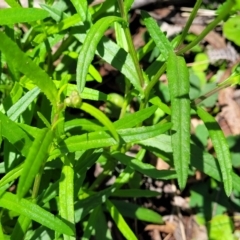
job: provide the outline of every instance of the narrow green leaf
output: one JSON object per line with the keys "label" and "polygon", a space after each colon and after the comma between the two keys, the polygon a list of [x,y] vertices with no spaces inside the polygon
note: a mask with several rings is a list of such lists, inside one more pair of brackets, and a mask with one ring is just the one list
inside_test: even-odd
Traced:
{"label": "narrow green leaf", "polygon": [[5,239],[4,235],[1,222],[0,223],[0,239],[5,240],[6,238]]}
{"label": "narrow green leaf", "polygon": [[29,135],[33,137],[34,138],[36,138],[41,130],[42,129],[36,128],[38,127],[33,127],[29,125],[21,123],[17,123],[17,125]]}
{"label": "narrow green leaf", "polygon": [[[138,91],[142,92],[142,89],[138,87],[138,82],[139,82],[137,74],[135,70],[135,66],[131,57],[125,50],[121,48],[115,43],[111,40],[104,36],[103,36],[98,45],[97,48],[96,54],[102,58],[105,61],[117,69],[125,76],[126,76],[133,85]],[[84,42],[84,38],[83,34],[73,32],[74,36],[81,42]]]}
{"label": "narrow green leaf", "polygon": [[113,187],[113,191],[111,192],[113,192],[122,187],[123,185],[128,183],[133,174],[133,171],[128,165],[120,174],[117,178],[115,182],[112,186]]}
{"label": "narrow green leaf", "polygon": [[140,172],[141,173],[154,179],[173,179],[177,178],[177,175],[175,171],[171,170],[157,170],[153,165],[146,163],[144,163],[138,160],[121,153],[115,152],[117,153],[113,153],[112,156],[123,164],[130,167],[136,171]]}
{"label": "narrow green leaf", "polygon": [[106,12],[108,12],[112,10],[112,8],[116,3],[116,1],[114,0],[107,0],[109,1],[105,1],[100,4],[92,5],[89,9],[92,15],[93,15],[93,20],[98,19],[106,14]]}
{"label": "narrow green leaf", "polygon": [[[207,175],[217,180],[218,181],[222,182],[222,177],[219,165],[219,163],[212,155],[193,144],[191,144],[191,166],[192,166],[199,170],[203,172]],[[162,134],[162,135],[155,137],[154,138],[141,141],[139,141],[139,144],[152,147],[158,149],[164,154],[166,153],[168,157],[172,152],[171,141],[171,137],[168,135]],[[234,189],[238,191],[240,191],[240,177],[236,175],[236,174],[232,172],[233,184]]]}
{"label": "narrow green leaf", "polygon": [[214,117],[205,111],[200,107],[197,108],[197,113],[199,116],[203,121],[208,130],[211,139],[217,156],[221,171],[223,180],[224,188],[227,195],[228,196],[231,194],[232,190],[232,166],[231,157],[228,144],[227,143],[226,139],[221,129],[216,121]]}
{"label": "narrow green leaf", "polygon": [[[62,144],[60,142],[60,147],[61,151],[66,152],[73,152],[81,150],[85,150],[95,148],[107,147],[112,146],[117,144],[116,140],[108,133],[103,131],[89,133],[76,136],[72,136],[65,140]],[[171,123],[166,123],[166,124],[150,126],[148,127],[141,127],[133,129],[132,128],[128,129],[119,130],[117,131],[120,136],[124,142],[129,143],[137,142],[137,141],[146,139],[154,137],[163,133],[170,129],[172,125]],[[59,150],[54,150],[51,154],[58,156]]]}
{"label": "narrow green leaf", "polygon": [[82,238],[80,239],[85,240],[89,240],[91,238],[91,234],[94,229],[96,224],[99,224],[97,223],[98,221],[98,217],[97,219],[100,210],[100,206],[99,206],[95,208],[94,208],[88,220],[86,228],[84,229],[84,233]]}
{"label": "narrow green leaf", "polygon": [[169,105],[167,105],[161,101],[161,99],[157,96],[155,96],[148,101],[155,105],[159,107],[163,112],[169,115],[171,115],[171,109],[167,106]]}
{"label": "narrow green leaf", "polygon": [[126,239],[129,240],[137,240],[137,237],[135,235],[129,227],[127,223],[126,223],[124,219],[118,210],[113,204],[113,203],[108,200],[107,199],[106,204],[107,208],[110,213],[110,214],[118,228]]}
{"label": "narrow green leaf", "polygon": [[178,176],[178,180],[179,186],[182,190],[185,187],[188,175],[188,167],[190,160],[190,107],[189,90],[190,86],[189,81],[189,75],[187,67],[184,58],[177,56],[172,52],[169,55],[167,63],[167,75],[169,83],[169,88],[171,103],[171,121],[173,124],[172,131],[173,129],[172,138],[172,143],[174,163]]}
{"label": "narrow green leaf", "polygon": [[5,0],[6,3],[12,8],[21,8],[21,5],[17,2],[14,0]]}
{"label": "narrow green leaf", "polygon": [[89,73],[97,82],[101,83],[102,81],[102,76],[101,75],[95,67],[91,64],[90,63],[89,69]]}
{"label": "narrow green leaf", "polygon": [[17,119],[27,108],[39,94],[40,92],[39,88],[36,87],[28,92],[12,106],[7,112],[8,117],[13,121],[16,121]]}
{"label": "narrow green leaf", "polygon": [[96,240],[101,240],[105,239],[105,238],[109,240],[113,240],[111,234],[110,235],[110,230],[107,224],[107,221],[104,213],[101,206],[99,206],[100,208],[100,212],[99,210],[97,218],[102,220],[100,222],[99,220],[95,226],[95,236]]}
{"label": "narrow green leaf", "polygon": [[15,226],[11,235],[11,240],[20,239],[24,239],[24,237],[32,221],[31,219],[23,215],[20,215]]}
{"label": "narrow green leaf", "polygon": [[82,1],[76,0],[71,0],[71,2],[73,5],[76,11],[81,18],[84,23],[87,19],[88,21],[90,17],[88,10],[88,2],[85,0],[80,0]]}
{"label": "narrow green leaf", "polygon": [[114,125],[113,124],[107,117],[104,113],[99,110],[91,105],[83,102],[80,107],[80,109],[88,113],[94,117],[106,127],[110,132],[117,142],[119,142],[119,137]]}
{"label": "narrow green leaf", "polygon": [[84,151],[84,152],[78,160],[76,165],[74,166],[75,170],[75,172],[78,172],[80,174],[87,172],[85,171],[87,170],[94,165],[95,161],[96,162],[103,152],[103,150],[102,149],[98,150],[100,149],[96,150],[92,150]]}
{"label": "narrow green leaf", "polygon": [[97,131],[101,130],[103,127],[99,122],[95,120],[85,119],[72,119],[74,120],[66,121],[64,127],[65,131],[68,131],[74,128],[77,128],[82,131],[86,131],[90,132]]}
{"label": "narrow green leaf", "polygon": [[113,190],[113,188],[112,186],[108,188],[98,192],[84,199],[77,201],[75,205],[75,221],[78,222],[82,219],[87,215],[88,215],[90,211],[98,206],[103,204],[110,195]]}
{"label": "narrow green leaf", "polygon": [[20,164],[20,165],[16,167],[3,176],[0,181],[0,188],[7,184],[8,183],[16,179],[21,175],[23,167],[23,164]]}
{"label": "narrow green leaf", "polygon": [[61,220],[37,205],[25,199],[23,199],[19,200],[19,199],[16,195],[9,192],[7,192],[0,196],[0,206],[7,209],[18,213],[30,218],[31,219],[47,227],[60,233],[66,234],[69,235],[73,235],[74,233],[73,229],[67,224]]}
{"label": "narrow green leaf", "polygon": [[114,25],[115,32],[117,44],[121,47],[127,52],[128,52],[128,45],[125,35],[124,30],[122,26],[122,25],[117,22],[115,22]]}
{"label": "narrow green leaf", "polygon": [[[118,120],[113,123],[115,129],[119,129],[130,128],[136,126],[140,123],[147,119],[157,110],[157,106],[151,106],[151,107],[143,109],[134,113],[127,115],[123,118]],[[80,128],[81,130],[90,131],[88,132],[101,130],[103,126],[101,125],[97,122],[93,120],[85,119],[76,119],[65,122],[65,131],[67,131],[73,128]]]}
{"label": "narrow green leaf", "polygon": [[48,12],[42,9],[36,8],[6,8],[4,9],[0,9],[0,25],[10,25],[18,23],[29,22],[38,21],[36,20],[41,20],[49,16]]}
{"label": "narrow green leaf", "polygon": [[51,26],[44,29],[44,33],[41,33],[36,36],[33,40],[33,41],[35,44],[39,44],[43,42],[47,39],[48,36],[59,33],[81,22],[81,20],[78,14],[76,14],[71,16],[70,16],[64,19],[57,24],[51,25]]}
{"label": "narrow green leaf", "polygon": [[152,51],[155,46],[156,46],[153,40],[151,38],[137,53],[139,61],[149,52]]}
{"label": "narrow green leaf", "polygon": [[[207,175],[221,182],[223,182],[222,176],[219,164],[219,160],[218,162],[212,155],[207,152],[204,151],[195,145],[192,144],[191,147],[191,162],[192,166],[203,172]],[[233,188],[238,191],[240,191],[240,177],[232,171],[231,173],[233,181]]]}
{"label": "narrow green leaf", "polygon": [[39,206],[43,206],[44,205],[54,198],[59,194],[59,180],[57,181],[53,182],[55,183],[50,183],[46,189],[38,196],[37,201]]}
{"label": "narrow green leaf", "polygon": [[56,107],[57,101],[57,90],[54,84],[47,74],[28,57],[25,53],[20,50],[16,43],[15,43],[9,38],[8,38],[6,34],[2,32],[0,32],[0,51],[2,51],[6,57],[7,59],[11,59],[12,63],[16,69],[17,69],[24,74],[30,79],[31,79],[33,83],[37,85],[44,93],[52,104]]}
{"label": "narrow green leaf", "polygon": [[78,60],[77,65],[77,74],[76,79],[79,92],[82,92],[85,86],[87,76],[89,67],[94,57],[96,49],[98,44],[105,32],[112,23],[117,22],[123,22],[125,21],[121,18],[112,16],[108,16],[101,19],[96,22],[91,28],[86,37],[82,47],[80,51]]}
{"label": "narrow green leaf", "polygon": [[2,129],[2,136],[8,140],[18,151],[22,153],[23,156],[27,156],[30,146],[31,148],[32,141],[29,135],[19,127],[16,123],[12,121],[6,116],[1,112],[0,113],[0,117]]}
{"label": "narrow green leaf", "polygon": [[[59,184],[59,208],[60,216],[64,219],[73,224],[75,223],[74,218],[74,173],[73,168],[70,163],[70,161],[67,156],[63,156],[63,164],[64,164],[62,169],[61,176]],[[74,237],[64,235],[64,240],[73,240],[76,238]]]}
{"label": "narrow green leaf", "polygon": [[21,98],[23,93],[23,89],[21,85],[17,82],[14,82],[14,84],[10,92],[9,97],[8,95],[6,99],[4,99],[5,104],[7,104],[8,105],[7,103],[9,102],[9,105],[10,105],[14,104]]}
{"label": "narrow green leaf", "polygon": [[3,138],[2,134],[2,122],[0,118],[0,147],[2,143],[2,139],[3,141],[2,136]]}
{"label": "narrow green leaf", "polygon": [[164,134],[151,138],[145,140],[141,140],[137,142],[138,144],[149,147],[153,147],[160,150],[161,151],[168,153],[172,153],[171,138],[171,136]]}
{"label": "narrow green leaf", "polygon": [[173,52],[173,48],[171,44],[156,22],[147,12],[143,11],[141,11],[141,14],[148,31],[149,31],[151,37],[154,41],[156,45],[161,53],[165,61],[166,60],[167,60],[170,52]]}
{"label": "narrow green leaf", "polygon": [[44,116],[41,112],[37,112],[37,114],[38,116],[47,128],[51,128],[51,124],[49,122]]}
{"label": "narrow green leaf", "polygon": [[35,139],[30,149],[26,159],[24,163],[23,169],[20,178],[17,190],[17,194],[19,198],[22,198],[28,191],[32,185],[33,182],[35,177],[39,171],[39,170],[41,166],[47,159],[49,149],[51,145],[53,139],[53,135],[52,131],[47,129],[43,129],[40,133],[38,137],[36,138]]}
{"label": "narrow green leaf", "polygon": [[124,0],[124,5],[126,13],[130,10],[132,5],[134,1],[135,0],[126,0],[125,2]]}
{"label": "narrow green leaf", "polygon": [[134,197],[132,198],[145,197],[155,197],[160,195],[160,193],[155,191],[148,190],[134,189],[118,189],[120,190],[116,190],[113,194],[112,192],[111,196],[127,198]]}
{"label": "narrow green leaf", "polygon": [[133,219],[140,219],[138,220],[154,223],[159,224],[163,224],[164,222],[162,218],[162,216],[150,209],[144,208],[132,203],[116,200],[112,200],[112,202],[123,216],[129,217]]}
{"label": "narrow green leaf", "polygon": [[116,129],[121,129],[134,127],[135,126],[147,119],[157,110],[157,108],[156,106],[152,106],[148,108],[146,108],[136,112],[129,115],[127,115],[123,118],[118,120],[113,123]]}
{"label": "narrow green leaf", "polygon": [[118,132],[122,138],[126,143],[130,143],[139,141],[141,138],[141,140],[148,139],[166,132],[168,130],[172,127],[172,123],[165,123],[163,124],[157,124],[152,126],[135,128],[128,129],[124,129],[118,130]]}
{"label": "narrow green leaf", "polygon": [[62,11],[58,9],[54,6],[52,6],[45,4],[40,4],[41,8],[47,11],[49,14],[55,21],[59,22],[62,18],[67,16],[67,14]]}

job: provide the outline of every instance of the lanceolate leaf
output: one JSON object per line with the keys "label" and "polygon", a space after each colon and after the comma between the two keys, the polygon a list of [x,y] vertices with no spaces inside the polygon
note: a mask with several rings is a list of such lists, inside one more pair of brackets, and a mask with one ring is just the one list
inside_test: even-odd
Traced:
{"label": "lanceolate leaf", "polygon": [[113,200],[112,202],[123,216],[129,217],[133,219],[137,218],[137,219],[148,222],[159,224],[163,224],[164,222],[162,218],[162,216],[150,209],[144,208],[132,203],[117,200]]}
{"label": "lanceolate leaf", "polygon": [[[193,143],[191,146],[191,165],[201,171],[213,178],[217,180],[222,182],[222,175],[220,170],[219,161],[216,160],[212,155],[207,152],[204,151],[195,145]],[[233,172],[232,171],[233,187],[234,189],[238,191],[240,191],[240,178],[238,175]]]}
{"label": "lanceolate leaf", "polygon": [[[98,45],[97,48],[96,54],[99,56],[108,63],[117,69],[125,76],[126,76],[136,89],[138,89],[141,93],[142,91],[143,90],[139,87],[138,82],[139,82],[138,78],[133,61],[130,55],[125,50],[121,48],[115,43],[111,40],[104,36],[103,36]],[[82,43],[85,36],[85,35],[78,33],[77,35],[75,32],[74,36]]]}
{"label": "lanceolate leaf", "polygon": [[32,140],[28,134],[23,130],[14,122],[12,121],[6,116],[1,112],[0,113],[1,129],[2,137],[6,138],[18,151],[22,153],[23,156],[27,156],[30,146],[31,148]]}
{"label": "lanceolate leaf", "polygon": [[10,25],[18,23],[29,22],[45,19],[44,18],[48,17],[48,12],[42,9],[36,8],[7,8],[5,9],[0,9],[0,25]]}
{"label": "lanceolate leaf", "polygon": [[71,0],[71,1],[77,12],[81,18],[84,23],[86,21],[90,19],[88,8],[88,4],[87,0],[80,0],[82,1],[76,0]]}
{"label": "lanceolate leaf", "polygon": [[35,44],[39,44],[43,42],[49,35],[53,35],[54,34],[59,33],[75,25],[80,22],[81,22],[81,20],[78,14],[77,14],[70,16],[64,19],[60,22],[49,27],[45,28],[43,33],[39,33],[34,39],[33,41]]}
{"label": "lanceolate leaf", "polygon": [[61,10],[56,8],[56,7],[45,4],[40,4],[41,8],[48,12],[50,16],[51,17],[57,22],[58,22],[65,16],[63,15],[67,16],[68,15],[64,13],[62,9],[62,12]]}
{"label": "lanceolate leaf", "polygon": [[23,215],[20,215],[15,226],[11,235],[11,239],[24,239],[24,237],[29,227],[29,224],[30,226],[32,220],[29,218]]}
{"label": "lanceolate leaf", "polygon": [[[117,144],[116,140],[108,133],[104,131],[97,132],[89,133],[76,136],[70,137],[63,142],[60,146],[61,151],[66,152],[71,152],[90,149],[94,148],[109,147]],[[166,124],[150,126],[151,127],[141,127],[133,129],[125,129],[117,131],[120,136],[123,140],[123,141],[127,143],[131,143],[150,138],[161,134],[165,132],[171,128],[172,124],[167,122]],[[59,150],[56,149],[50,154],[53,155],[59,156]]]}
{"label": "lanceolate leaf", "polygon": [[84,231],[84,236],[83,234],[82,240],[89,240],[91,238],[91,234],[93,230],[98,223],[98,219],[99,211],[101,211],[101,209],[99,205],[98,207],[94,208],[90,215],[89,219],[88,220],[87,225]]}
{"label": "lanceolate leaf", "polygon": [[108,200],[106,202],[107,208],[110,213],[110,214],[118,228],[121,232],[125,238],[125,239],[130,240],[137,240],[137,238],[130,228],[129,228],[128,224],[127,224],[122,216],[116,207]]}
{"label": "lanceolate leaf", "polygon": [[87,103],[82,103],[80,107],[80,109],[88,113],[94,117],[105,126],[110,131],[112,135],[118,143],[119,140],[119,137],[117,132],[113,124],[106,116],[106,115],[96,108],[91,105]]}
{"label": "lanceolate leaf", "polygon": [[205,111],[200,107],[197,108],[197,113],[202,120],[203,120],[205,125],[207,128],[215,150],[216,152],[222,175],[222,178],[224,186],[225,191],[228,196],[231,194],[232,190],[232,163],[228,143],[227,145],[226,139],[221,129],[216,121],[214,117]]}
{"label": "lanceolate leaf", "polygon": [[33,83],[37,85],[44,93],[52,104],[56,107],[57,101],[57,90],[53,82],[46,73],[29,58],[25,53],[20,50],[16,43],[13,42],[5,33],[1,32],[0,33],[0,49],[9,61],[11,60],[12,63],[14,67],[24,74],[30,79],[31,79]]}
{"label": "lanceolate leaf", "polygon": [[[115,129],[121,129],[130,128],[135,126],[147,119],[157,110],[157,106],[151,106],[151,107],[143,109],[137,112],[127,115],[123,118],[118,120],[113,123]],[[78,128],[81,130],[90,132],[95,131],[97,131],[103,129],[103,126],[98,122],[94,120],[82,119],[76,119],[65,122],[65,131],[67,131],[73,128]]]}
{"label": "lanceolate leaf", "polygon": [[127,0],[124,2],[125,8],[126,13],[130,10],[132,5],[134,1],[135,0]]}
{"label": "lanceolate leaf", "polygon": [[154,179],[175,179],[177,176],[176,172],[172,170],[157,170],[153,165],[146,163],[144,163],[138,160],[121,153],[115,152],[117,153],[113,153],[112,156],[123,164],[127,166],[129,166],[133,169],[141,173]]}
{"label": "lanceolate leaf", "polygon": [[82,119],[75,119],[65,122],[64,128],[66,132],[74,128],[78,129],[82,131],[85,131],[90,132],[95,131],[102,130],[103,126],[97,120],[93,120],[81,118]]}
{"label": "lanceolate leaf", "polygon": [[173,124],[172,131],[173,129],[172,138],[172,143],[174,163],[178,176],[178,180],[179,186],[182,190],[185,187],[188,175],[188,167],[190,159],[190,107],[189,90],[190,86],[189,81],[189,75],[187,67],[184,58],[177,56],[172,52],[169,56],[167,63],[167,75],[169,83],[169,88],[171,103],[171,121]]}
{"label": "lanceolate leaf", "polygon": [[155,106],[151,106],[151,107],[143,109],[137,112],[133,113],[129,115],[126,115],[124,118],[120,119],[113,123],[116,129],[121,129],[134,127],[135,126],[147,119],[157,110],[157,107]]}
{"label": "lanceolate leaf", "polygon": [[108,16],[101,19],[96,22],[91,28],[86,37],[80,52],[77,64],[77,84],[79,92],[82,92],[85,86],[87,74],[88,74],[88,70],[92,60],[93,60],[97,46],[102,37],[109,26],[115,22],[123,22],[125,21],[121,18],[112,16]]}
{"label": "lanceolate leaf", "polygon": [[7,112],[8,117],[13,121],[16,121],[19,116],[20,116],[22,112],[24,112],[27,108],[32,102],[39,94],[40,92],[39,88],[36,87],[28,92],[12,106]]}
{"label": "lanceolate leaf", "polygon": [[[70,163],[70,161],[67,156],[63,156],[63,166],[60,180],[59,185],[59,208],[60,216],[64,219],[74,224],[74,173],[73,168]],[[68,240],[72,240],[76,238],[74,237],[75,238],[69,236],[64,236],[65,238],[63,239]]]}
{"label": "lanceolate leaf", "polygon": [[0,196],[0,206],[7,209],[18,213],[30,218],[31,219],[47,227],[60,233],[66,234],[69,235],[73,235],[74,233],[73,229],[67,224],[62,221],[61,220],[37,205],[25,199],[23,199],[19,200],[17,196],[11,193],[7,192]]}
{"label": "lanceolate leaf", "polygon": [[143,18],[145,24],[151,36],[155,43],[162,55],[166,61],[170,52],[173,52],[173,48],[171,44],[165,35],[160,29],[156,22],[147,12],[143,11],[142,10],[141,14]]}
{"label": "lanceolate leaf", "polygon": [[43,129],[40,133],[35,139],[30,149],[26,159],[24,163],[23,169],[20,178],[17,190],[17,194],[19,198],[22,198],[28,191],[32,185],[34,179],[37,174],[38,173],[41,166],[47,159],[48,153],[48,151],[51,145],[53,138],[53,134],[51,130],[47,129]]}
{"label": "lanceolate leaf", "polygon": [[22,164],[18,166],[13,169],[3,176],[0,181],[0,188],[7,184],[8,183],[14,180],[19,177],[22,172],[23,166],[23,164]]}
{"label": "lanceolate leaf", "polygon": [[[207,175],[221,182],[223,181],[222,176],[219,165],[219,161],[216,160],[212,155],[193,144],[191,144],[191,166],[192,166],[199,170],[203,172]],[[140,141],[139,144],[140,144],[152,147],[153,150],[155,148],[160,150],[163,154],[166,153],[168,157],[172,152],[172,149],[170,144],[171,138],[169,135],[163,134],[161,135],[151,139]],[[233,187],[235,190],[240,191],[240,177],[236,175],[236,174],[232,172],[233,183]]]}

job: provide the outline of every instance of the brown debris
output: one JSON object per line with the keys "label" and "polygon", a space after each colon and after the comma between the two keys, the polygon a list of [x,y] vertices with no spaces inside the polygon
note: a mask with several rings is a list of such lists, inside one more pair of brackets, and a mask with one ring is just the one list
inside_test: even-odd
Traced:
{"label": "brown debris", "polygon": [[[229,87],[225,89],[224,89],[219,92],[219,96],[218,101],[220,106],[222,106],[222,110],[218,115],[218,120],[220,125],[226,136],[232,135],[236,135],[240,134],[240,126],[239,122],[240,116],[240,108],[238,104],[234,98],[234,88],[230,87]],[[231,68],[230,68],[228,69],[227,69],[222,79],[225,79],[230,76],[231,72]]]}
{"label": "brown debris", "polygon": [[176,227],[174,223],[168,222],[167,221],[165,225],[161,225],[151,224],[147,225],[144,230],[146,231],[157,230],[160,232],[168,233],[172,233],[174,232]]}

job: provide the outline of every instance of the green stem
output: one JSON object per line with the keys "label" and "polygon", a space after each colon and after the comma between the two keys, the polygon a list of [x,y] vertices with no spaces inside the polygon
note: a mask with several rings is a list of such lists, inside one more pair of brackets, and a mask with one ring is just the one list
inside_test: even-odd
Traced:
{"label": "green stem", "polygon": [[126,111],[131,99],[131,95],[130,94],[126,94],[124,100],[121,110],[120,114],[119,119],[123,118],[125,115]]}
{"label": "green stem", "polygon": [[144,80],[141,67],[140,68],[139,62],[137,56],[137,52],[136,54],[135,48],[133,44],[133,41],[132,40],[130,31],[128,27],[124,28],[124,31],[128,45],[130,55],[131,55],[133,62],[135,66],[136,71],[140,82],[140,84],[143,88],[144,86]]}
{"label": "green stem", "polygon": [[[141,68],[139,64],[138,58],[137,55],[132,39],[130,31],[128,26],[123,26],[124,31],[128,46],[129,52],[131,56],[137,73],[140,83],[141,86],[144,87],[144,80]],[[122,0],[118,0],[118,2],[120,13],[123,19],[127,22],[128,22],[128,18],[126,12],[125,14],[124,4]]]}
{"label": "green stem", "polygon": [[194,7],[183,30],[180,38],[176,47],[177,48],[184,40],[189,30],[189,28],[190,28],[195,17],[200,6],[202,2],[202,0],[197,0],[197,2],[196,2]]}
{"label": "green stem", "polygon": [[35,178],[34,184],[33,186],[32,197],[33,201],[37,198],[39,190],[40,185],[43,172],[44,168],[44,164],[45,165],[44,163],[41,167],[39,172]]}
{"label": "green stem", "polygon": [[217,87],[214,89],[210,91],[205,94],[194,100],[194,104],[197,105],[209,97],[213,95],[221,90],[230,86],[232,85],[230,84],[228,85],[224,85]]}
{"label": "green stem", "polygon": [[62,55],[63,51],[64,51],[74,42],[75,38],[71,35],[66,39],[65,39],[57,50],[52,56],[52,60],[53,62],[55,61]]}
{"label": "green stem", "polygon": [[125,11],[124,4],[122,0],[118,0],[118,4],[120,12],[121,15],[123,19],[127,22],[127,19]]}
{"label": "green stem", "polygon": [[227,1],[225,7],[222,11],[220,15],[218,15],[216,19],[211,22],[203,31],[202,33],[195,38],[195,40],[194,40],[186,46],[178,51],[177,54],[179,55],[183,54],[192,48],[196,45],[211,31],[228,15],[231,9],[234,4],[233,1]]}
{"label": "green stem", "polygon": [[145,90],[145,104],[144,104],[145,106],[148,101],[150,93],[152,89],[159,80],[159,79],[164,72],[165,72],[166,68],[166,64],[165,62],[154,76],[153,78],[147,86]]}

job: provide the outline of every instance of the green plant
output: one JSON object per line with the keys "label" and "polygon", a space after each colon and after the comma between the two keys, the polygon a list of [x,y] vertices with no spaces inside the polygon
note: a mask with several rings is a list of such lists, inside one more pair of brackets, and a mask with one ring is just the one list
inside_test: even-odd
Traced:
{"label": "green plant", "polygon": [[[220,22],[229,18],[229,9],[236,13],[240,1],[227,0],[219,9],[217,17],[206,27],[204,31],[185,47],[181,47],[202,0],[197,1],[190,17],[182,33],[170,42],[152,18],[146,12],[142,12],[142,19],[151,37],[150,41],[138,53],[134,48],[129,28],[128,15],[133,0],[106,1],[102,4],[89,7],[87,1],[71,0],[71,8],[63,0],[53,5],[51,0],[41,5],[41,9],[23,8],[15,1],[7,0],[11,8],[0,10],[0,25],[1,87],[2,97],[0,117],[0,126],[2,155],[1,170],[4,175],[0,181],[1,195],[0,199],[2,226],[0,233],[6,239],[33,239],[45,234],[47,239],[73,239],[82,234],[82,239],[89,239],[93,233],[97,239],[111,238],[105,215],[107,211],[126,240],[138,238],[126,221],[124,216],[161,224],[163,219],[158,213],[135,204],[115,201],[114,197],[136,198],[141,196],[150,197],[157,196],[156,192],[140,189],[139,174],[162,180],[176,179],[181,190],[185,188],[190,170],[198,169],[218,181],[223,182],[225,192],[229,196],[233,189],[240,191],[240,178],[233,172],[229,148],[225,138],[214,117],[199,106],[201,101],[223,88],[239,83],[239,71],[236,67],[230,78],[205,95],[190,101],[189,94],[190,88],[189,73],[183,54],[195,46]],[[100,64],[96,55],[122,73],[121,83],[124,87],[123,96],[107,94],[93,88],[85,87],[88,81],[102,82],[102,78],[97,69]],[[196,112],[206,125],[216,153],[217,160],[207,152],[200,148],[191,141],[190,124],[191,110]],[[165,104],[155,92],[154,88],[165,70],[168,78],[171,107]],[[169,163],[173,170],[159,170],[143,160],[148,151],[161,156]],[[114,122],[95,106],[94,101],[100,101],[117,106],[120,114]],[[140,60],[156,46],[160,52],[159,57],[145,70],[141,69]],[[97,162],[102,165],[104,171],[92,182],[87,180],[88,170]],[[103,186],[105,181],[120,165],[122,170],[117,173],[116,181],[109,187]],[[112,25],[116,33],[116,42],[103,35]],[[142,147],[135,156],[131,157],[126,154],[134,144]],[[156,113],[159,108],[162,112],[161,121],[151,119]],[[133,101],[138,106],[134,113],[130,114],[128,108]],[[75,231],[76,223],[84,229],[81,233]],[[16,183],[16,192],[7,190]],[[73,114],[69,109],[75,109],[77,114]],[[55,52],[50,50],[58,44]],[[126,212],[127,208],[135,210]]]}

